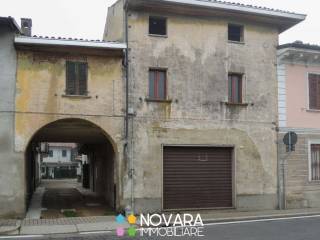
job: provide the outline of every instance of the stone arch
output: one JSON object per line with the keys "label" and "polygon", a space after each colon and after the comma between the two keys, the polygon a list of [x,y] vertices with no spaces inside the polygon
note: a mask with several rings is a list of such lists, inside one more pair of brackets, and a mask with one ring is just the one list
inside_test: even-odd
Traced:
{"label": "stone arch", "polygon": [[79,143],[84,147],[80,150],[94,153],[90,162],[94,167],[92,171],[92,185],[90,181],[90,190],[99,192],[109,201],[111,206],[117,209],[119,193],[115,190],[119,183],[117,173],[118,161],[119,155],[117,143],[110,134],[106,132],[104,128],[95,122],[88,119],[69,117],[67,118],[60,118],[43,124],[39,127],[33,128],[33,133],[28,136],[30,136],[24,149],[25,157],[26,178],[25,182],[26,190],[26,203],[27,203],[36,187],[36,177],[37,175],[39,180],[39,173],[36,175],[35,155],[36,153],[35,146],[39,146],[39,143],[44,142],[62,142]]}

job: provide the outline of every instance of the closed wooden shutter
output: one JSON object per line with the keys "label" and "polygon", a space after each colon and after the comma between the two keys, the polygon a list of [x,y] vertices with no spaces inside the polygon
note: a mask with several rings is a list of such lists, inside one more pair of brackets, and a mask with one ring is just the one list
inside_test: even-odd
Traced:
{"label": "closed wooden shutter", "polygon": [[72,62],[67,62],[66,65],[66,94],[71,95],[75,95],[76,93],[76,63]]}
{"label": "closed wooden shutter", "polygon": [[81,62],[72,62],[68,61],[66,64],[66,74],[67,72],[66,81],[66,94],[71,95],[87,95],[87,78],[88,74],[87,71],[88,67],[87,63]]}
{"label": "closed wooden shutter", "polygon": [[309,74],[309,108],[312,109],[320,109],[320,75],[313,74]]}
{"label": "closed wooden shutter", "polygon": [[219,208],[229,208],[233,206],[232,199],[232,148],[212,147],[164,147],[163,166],[163,207],[165,210],[180,209]]}
{"label": "closed wooden shutter", "polygon": [[228,92],[229,90],[229,102],[232,103],[242,103],[242,75],[240,74],[229,74],[228,78],[229,84],[228,82],[229,87]]}
{"label": "closed wooden shutter", "polygon": [[80,63],[78,64],[79,84],[79,95],[87,95],[87,70],[88,68],[87,63]]}

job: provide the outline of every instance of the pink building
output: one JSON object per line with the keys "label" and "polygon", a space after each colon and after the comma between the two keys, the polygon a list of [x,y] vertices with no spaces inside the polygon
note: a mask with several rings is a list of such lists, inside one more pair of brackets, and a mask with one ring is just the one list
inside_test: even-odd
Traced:
{"label": "pink building", "polygon": [[[284,201],[288,208],[315,207],[320,207],[320,46],[305,44],[296,40],[296,42],[279,46],[278,51],[278,100],[280,141],[282,141],[283,135],[290,130],[296,132],[298,136],[298,140],[295,151],[290,153],[286,152],[285,144],[279,144],[279,169],[280,183],[283,183]],[[281,172],[283,164],[286,170]]]}

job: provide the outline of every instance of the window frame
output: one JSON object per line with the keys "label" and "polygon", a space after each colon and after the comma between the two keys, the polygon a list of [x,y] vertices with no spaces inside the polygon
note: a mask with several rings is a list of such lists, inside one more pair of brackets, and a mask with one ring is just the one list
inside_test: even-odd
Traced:
{"label": "window frame", "polygon": [[[243,90],[244,84],[244,73],[232,72],[228,72],[227,84],[228,88],[227,91],[228,101],[226,101],[230,104],[244,104],[243,93],[244,95],[244,88]],[[241,100],[237,102],[232,100],[234,97],[234,92],[231,92],[231,95],[230,92],[230,88],[232,91],[233,87],[234,86],[230,86],[230,76],[239,76],[240,78],[241,86],[237,89],[241,92],[237,93],[239,94],[239,100]]]}
{"label": "window frame", "polygon": [[[244,29],[245,29],[244,25],[235,23],[228,23],[227,30],[227,36],[228,42],[232,43],[236,43],[243,44],[245,43]],[[229,27],[232,27],[230,26],[236,27],[240,27],[240,41],[232,40],[229,39]]]}
{"label": "window frame", "polygon": [[[313,111],[315,112],[320,111],[320,104],[319,104],[318,108],[311,108],[310,101],[311,103],[310,94],[310,75],[318,75],[319,77],[319,85],[320,83],[320,72],[308,72],[307,75],[307,110],[309,111]],[[320,98],[320,92],[319,90],[318,98]]]}
{"label": "window frame", "polygon": [[[153,15],[149,15],[148,20],[148,34],[149,36],[162,37],[166,37],[164,38],[168,37],[168,18],[165,16]],[[165,20],[165,34],[160,34],[150,33],[150,19],[152,18]]]}
{"label": "window frame", "polygon": [[53,151],[54,150],[49,150],[48,152],[48,156],[51,158],[54,156]]}
{"label": "window frame", "polygon": [[[166,101],[168,98],[167,90],[168,82],[168,72],[167,68],[156,68],[151,67],[148,71],[148,95],[147,95],[149,100],[164,101]],[[150,73],[151,71],[160,72],[164,72],[165,79],[164,86],[164,98],[159,98],[159,96],[151,96],[150,95]],[[154,84],[154,93],[156,93],[158,94],[158,91],[155,91],[158,89],[158,85]]]}
{"label": "window frame", "polygon": [[309,183],[319,183],[320,185],[320,179],[318,180],[313,180],[312,177],[312,145],[320,145],[320,139],[318,140],[309,140],[308,143],[308,179]]}
{"label": "window frame", "polygon": [[[71,96],[87,97],[89,93],[88,88],[88,86],[89,66],[87,61],[71,60],[66,60],[65,69],[66,73],[65,88],[65,92],[66,96]],[[68,91],[68,83],[69,79],[68,66],[69,63],[71,63],[75,64],[77,70],[75,70],[75,92],[76,93],[72,94],[69,92]],[[86,85],[85,93],[83,94],[80,93],[80,84],[79,65],[81,64],[85,64],[86,68],[85,79],[85,87]]]}
{"label": "window frame", "polygon": [[[65,158],[66,156],[67,158],[67,150],[66,149],[62,149],[61,154],[61,156]],[[65,154],[64,155],[64,153],[65,153]]]}

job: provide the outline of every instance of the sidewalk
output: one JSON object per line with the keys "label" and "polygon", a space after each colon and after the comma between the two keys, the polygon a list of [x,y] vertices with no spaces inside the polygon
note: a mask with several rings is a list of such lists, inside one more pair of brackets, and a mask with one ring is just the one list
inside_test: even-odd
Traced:
{"label": "sidewalk", "polygon": [[[112,231],[119,227],[127,227],[122,224],[120,225],[116,223],[115,216],[102,216],[100,217],[60,218],[61,219],[36,219],[14,220],[0,220],[0,235],[19,235],[47,234],[70,233],[88,232],[101,231]],[[282,210],[251,211],[227,210],[223,210],[191,212],[184,212],[187,213],[196,214],[200,213],[204,223],[225,222],[240,221],[261,219],[293,217],[315,215],[320,215],[320,208],[310,208],[306,209]]]}
{"label": "sidewalk", "polygon": [[226,222],[238,221],[253,220],[273,218],[279,218],[294,217],[303,216],[316,215],[320,215],[320,208],[308,208],[304,209],[299,209],[279,210],[275,210],[253,211],[243,211],[237,210],[231,209],[233,210],[226,210],[208,211],[190,212],[194,214],[200,213],[202,218],[205,223]]}

